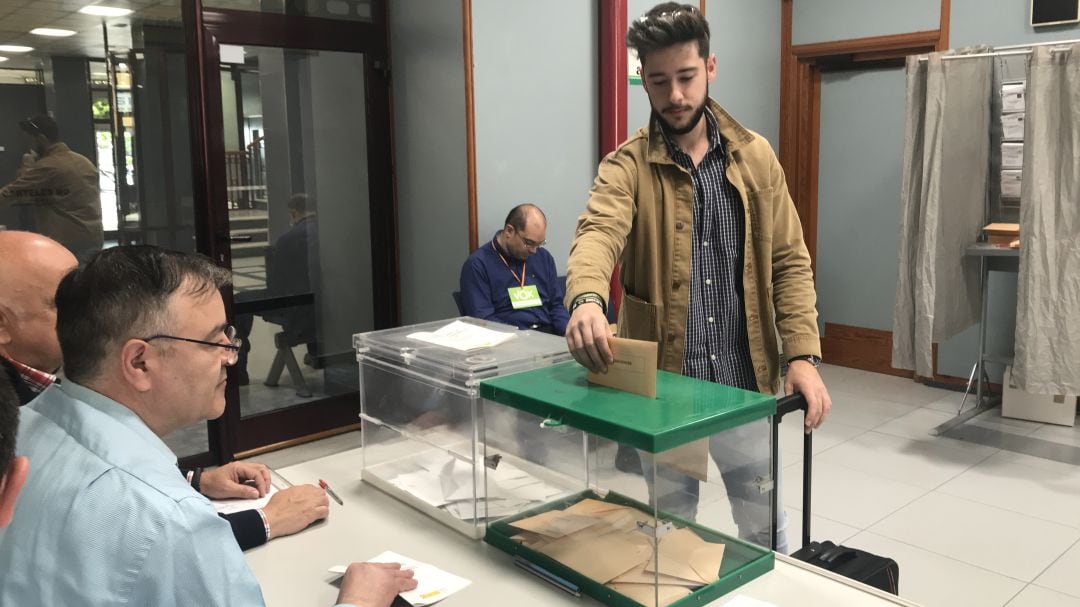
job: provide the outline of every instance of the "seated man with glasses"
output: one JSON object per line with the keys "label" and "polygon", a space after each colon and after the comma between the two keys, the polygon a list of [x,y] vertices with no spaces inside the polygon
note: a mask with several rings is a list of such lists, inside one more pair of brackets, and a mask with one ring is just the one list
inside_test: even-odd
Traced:
{"label": "seated man with glasses", "polygon": [[[20,405],[25,405],[58,380],[56,374],[62,363],[61,349],[56,334],[56,312],[54,297],[60,280],[77,265],[76,257],[58,242],[36,233],[4,230],[0,232],[0,275],[0,374],[6,377],[14,388]],[[297,532],[325,516],[328,501],[324,490],[313,485],[300,485],[278,491],[264,508],[239,511],[225,515],[242,550],[262,545],[271,539]],[[195,489],[212,498],[257,498],[265,494],[270,474],[266,466],[253,462],[233,462],[206,472],[199,469],[185,471],[185,476]],[[240,483],[248,480],[255,481],[255,487]]]}
{"label": "seated man with glasses", "polygon": [[533,204],[521,204],[511,210],[504,223],[504,227],[488,242],[473,252],[463,265],[460,276],[461,310],[466,315],[563,336],[569,316],[563,302],[564,286],[557,274],[553,257],[544,249],[547,221],[542,211]]}
{"label": "seated man with glasses", "polygon": [[[264,605],[261,591],[228,527],[207,501],[177,473],[175,456],[160,438],[175,430],[222,415],[225,405],[226,367],[236,362],[239,341],[227,323],[220,289],[229,283],[229,274],[205,257],[144,246],[127,246],[103,250],[87,264],[64,275],[55,294],[56,328],[64,363],[64,380],[50,386],[21,411],[19,453],[28,456],[34,468],[23,489],[11,526],[0,537],[0,605]],[[343,580],[339,604],[388,607],[399,592],[415,586],[409,571],[372,564],[353,564]]]}

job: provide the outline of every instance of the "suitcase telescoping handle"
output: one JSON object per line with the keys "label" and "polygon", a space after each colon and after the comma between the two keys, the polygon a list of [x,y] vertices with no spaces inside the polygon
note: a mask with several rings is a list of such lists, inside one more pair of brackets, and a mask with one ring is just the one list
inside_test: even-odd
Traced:
{"label": "suitcase telescoping handle", "polygon": [[[804,422],[808,406],[804,396],[798,393],[794,393],[777,399],[777,409],[773,419],[772,462],[772,476],[774,483],[771,508],[773,525],[772,540],[771,546],[774,551],[777,547],[778,531],[776,524],[779,507],[779,430],[780,424],[786,415],[792,412],[802,410]],[[810,542],[811,502],[812,433],[804,433],[803,448],[803,489],[802,512],[802,547],[808,546]]]}

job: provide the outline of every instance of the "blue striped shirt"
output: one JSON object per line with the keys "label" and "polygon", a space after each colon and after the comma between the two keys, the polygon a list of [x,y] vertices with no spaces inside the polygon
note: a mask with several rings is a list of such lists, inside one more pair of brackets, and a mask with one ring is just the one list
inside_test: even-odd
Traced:
{"label": "blue striped shirt", "polygon": [[681,150],[662,128],[668,151],[673,160],[691,175],[694,187],[694,214],[690,296],[684,350],[683,375],[754,391],[758,389],[750,354],[743,296],[743,277],[745,226],[745,212],[738,192],[726,177],[727,162],[724,142],[711,112],[706,110],[709,150],[696,168],[691,158]]}

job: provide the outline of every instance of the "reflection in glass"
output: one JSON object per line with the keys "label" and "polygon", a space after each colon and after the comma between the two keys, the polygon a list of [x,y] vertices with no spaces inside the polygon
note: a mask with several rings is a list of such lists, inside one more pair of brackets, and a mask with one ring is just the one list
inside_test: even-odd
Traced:
{"label": "reflection in glass", "polygon": [[236,324],[246,342],[235,370],[240,383],[241,414],[247,416],[357,391],[358,373],[350,336],[373,327],[366,146],[363,54],[254,47],[243,48],[243,63],[221,65],[226,187],[228,194]]}

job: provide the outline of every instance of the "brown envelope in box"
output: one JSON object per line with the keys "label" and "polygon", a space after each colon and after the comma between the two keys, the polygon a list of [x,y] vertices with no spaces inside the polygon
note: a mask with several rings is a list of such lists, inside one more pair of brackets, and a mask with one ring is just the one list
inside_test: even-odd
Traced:
{"label": "brown envelope in box", "polygon": [[653,342],[616,337],[612,337],[610,342],[613,350],[614,362],[608,366],[608,373],[599,373],[589,372],[587,378],[589,382],[652,398],[656,398],[656,375],[657,343]]}
{"label": "brown envelope in box", "polygon": [[[686,587],[662,585],[657,587],[643,584],[631,584],[613,583],[606,585],[611,589],[647,607],[665,607],[691,594],[691,589]],[[659,601],[656,600],[659,593]]]}

